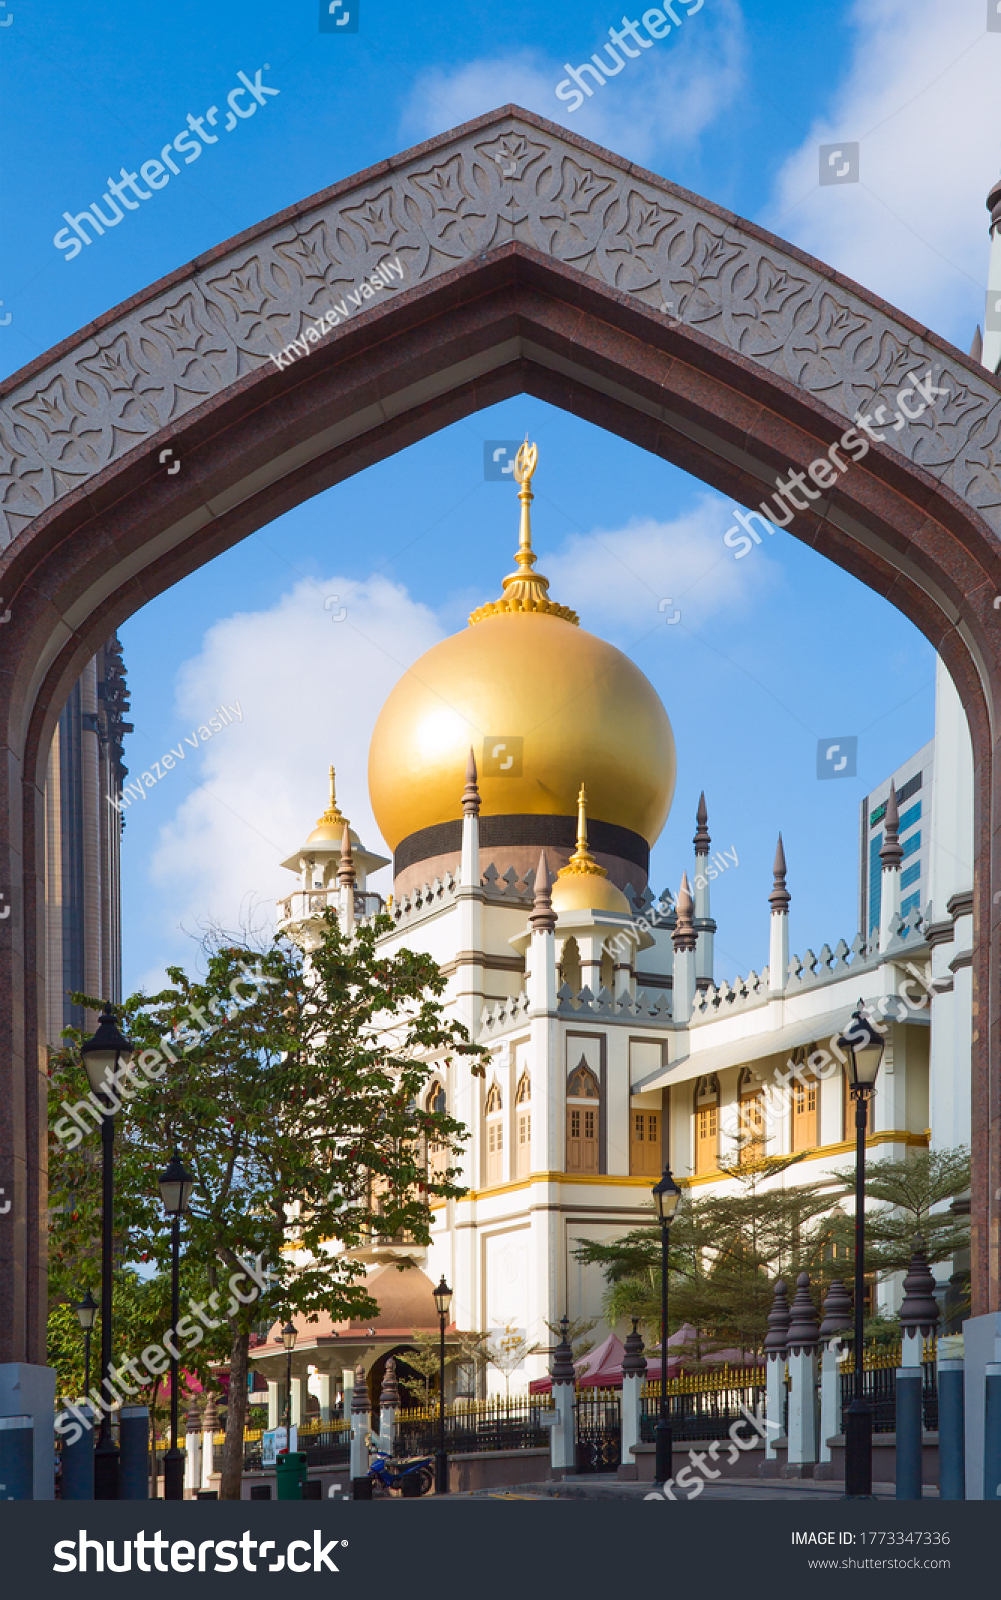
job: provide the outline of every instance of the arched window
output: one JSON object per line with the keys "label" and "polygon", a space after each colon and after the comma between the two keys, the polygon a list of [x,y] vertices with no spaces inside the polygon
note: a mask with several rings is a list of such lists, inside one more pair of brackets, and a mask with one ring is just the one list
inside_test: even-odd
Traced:
{"label": "arched window", "polygon": [[566,1172],[598,1173],[598,1119],[600,1095],[597,1079],[583,1058],[570,1076],[567,1087],[567,1139]]}
{"label": "arched window", "polygon": [[600,971],[600,985],[607,989],[609,993],[614,993],[614,984],[615,980],[614,969],[614,957],[608,949],[602,951]]}
{"label": "arched window", "polygon": [[[449,1165],[449,1148],[446,1142],[439,1142],[430,1137],[427,1142],[427,1165],[429,1176],[443,1176]],[[431,1086],[425,1098],[425,1110],[432,1113],[444,1113],[446,1109],[446,1098],[443,1086],[439,1083]]]}
{"label": "arched window", "polygon": [[516,1094],[516,1143],[515,1147],[516,1163],[516,1176],[519,1178],[528,1177],[531,1167],[531,1082],[529,1074],[526,1070],[519,1081]]}
{"label": "arched window", "polygon": [[699,1079],[696,1087],[694,1116],[695,1122],[695,1173],[701,1174],[718,1170],[719,1092],[719,1083],[715,1076]]}
{"label": "arched window", "polygon": [[575,939],[571,936],[563,944],[560,961],[560,971],[561,981],[567,985],[574,995],[578,994],[582,987],[581,965],[579,948]]}
{"label": "arched window", "polygon": [[630,1110],[630,1174],[637,1176],[659,1176],[663,1166],[661,1155],[661,1112],[648,1110]]}
{"label": "arched window", "polygon": [[494,1081],[488,1092],[485,1105],[486,1184],[489,1188],[503,1182],[503,1102],[499,1085]]}
{"label": "arched window", "polygon": [[796,1152],[815,1147],[819,1142],[819,1085],[814,1073],[802,1069],[813,1047],[798,1049],[794,1052],[793,1061],[799,1072],[790,1082],[789,1087],[792,1097],[792,1151]]}
{"label": "arched window", "polygon": [[749,1068],[743,1068],[738,1081],[739,1123],[739,1145],[738,1158],[741,1163],[749,1163],[763,1159],[766,1152],[764,1113],[764,1086]]}

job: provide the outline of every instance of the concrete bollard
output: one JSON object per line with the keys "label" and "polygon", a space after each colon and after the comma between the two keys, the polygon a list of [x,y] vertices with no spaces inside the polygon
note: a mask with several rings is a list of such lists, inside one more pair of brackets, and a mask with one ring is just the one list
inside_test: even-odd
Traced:
{"label": "concrete bollard", "polygon": [[120,1409],[120,1500],[145,1500],[149,1498],[149,1408],[142,1406],[131,1406]]}
{"label": "concrete bollard", "polygon": [[0,1417],[0,1500],[31,1500],[33,1496],[34,1472],[34,1424],[31,1415]]}
{"label": "concrete bollard", "polygon": [[983,1498],[987,1500],[1001,1500],[1001,1363],[994,1362],[986,1364],[986,1375]]}
{"label": "concrete bollard", "polygon": [[938,1361],[939,1455],[939,1499],[961,1501],[965,1499],[964,1361],[951,1359]]}
{"label": "concrete bollard", "polygon": [[913,1501],[922,1499],[922,1397],[923,1375],[920,1367],[900,1367],[896,1371],[895,1404],[896,1463],[896,1482],[895,1499]]}
{"label": "concrete bollard", "polygon": [[[62,1454],[61,1497],[64,1501],[92,1501],[94,1497],[94,1426],[84,1427],[78,1423],[80,1430],[79,1437],[72,1443],[63,1440]],[[94,1411],[91,1405],[84,1403],[75,1408],[73,1415],[85,1417],[93,1423]]]}
{"label": "concrete bollard", "polygon": [[797,1279],[797,1292],[792,1305],[788,1335],[789,1405],[787,1462],[782,1474],[791,1477],[812,1478],[817,1461],[818,1424],[816,1398],[816,1354],[819,1336],[819,1324],[810,1294],[810,1280],[807,1272],[801,1272]]}

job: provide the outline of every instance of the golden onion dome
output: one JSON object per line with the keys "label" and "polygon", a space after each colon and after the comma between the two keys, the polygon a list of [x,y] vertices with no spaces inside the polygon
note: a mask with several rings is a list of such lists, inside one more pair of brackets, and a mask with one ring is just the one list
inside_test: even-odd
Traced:
{"label": "golden onion dome", "polygon": [[588,848],[587,837],[587,796],[583,783],[578,794],[578,826],[576,851],[565,867],[559,871],[551,890],[551,905],[557,914],[588,910],[600,912],[613,912],[627,916],[631,915],[630,907],[623,892],[610,881],[606,869],[595,861]]}
{"label": "golden onion dome", "polygon": [[[329,765],[329,803],[327,809],[317,820],[317,824],[308,837],[307,844],[340,842],[346,821],[336,802],[335,789],[335,766]],[[361,842],[355,831],[349,827],[349,838],[353,847],[361,848]]]}
{"label": "golden onion dome", "polygon": [[382,707],[370,744],[368,789],[382,835],[393,850],[411,834],[457,818],[463,774],[471,745],[476,750],[482,814],[490,816],[573,816],[582,775],[588,786],[591,820],[628,829],[652,846],[662,830],[673,799],[676,771],[675,743],[667,714],[652,684],[624,653],[581,628],[574,612],[549,598],[547,578],[536,572],[530,529],[531,479],[538,453],[525,442],[514,465],[522,508],[516,571],[504,579],[502,596],[471,613],[469,628],[434,645],[401,678]]}

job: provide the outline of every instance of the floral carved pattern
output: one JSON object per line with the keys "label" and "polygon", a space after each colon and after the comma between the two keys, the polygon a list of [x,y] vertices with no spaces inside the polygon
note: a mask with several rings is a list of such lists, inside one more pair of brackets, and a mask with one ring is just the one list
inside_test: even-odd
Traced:
{"label": "floral carved pattern", "polygon": [[906,427],[888,434],[887,445],[938,478],[1001,532],[1001,399],[994,384],[952,364],[902,323],[768,241],[759,240],[666,182],[639,178],[628,168],[526,119],[502,113],[491,126],[382,171],[232,249],[220,260],[192,269],[185,280],[115,317],[0,398],[0,548],[67,494],[181,421],[186,414],[260,367],[388,255],[404,265],[403,281],[380,292],[379,303],[515,239],[643,302],[653,314],[690,327],[815,398],[846,420],[891,402],[902,383],[931,369],[948,396]]}

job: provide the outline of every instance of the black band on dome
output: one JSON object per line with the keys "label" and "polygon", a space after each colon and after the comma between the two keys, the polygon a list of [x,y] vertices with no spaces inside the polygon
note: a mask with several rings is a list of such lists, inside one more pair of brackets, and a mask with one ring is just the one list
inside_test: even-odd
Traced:
{"label": "black band on dome", "polygon": [[[577,846],[577,816],[526,814],[506,815],[481,815],[479,819],[479,841],[481,851],[493,851],[507,847],[557,848],[572,852]],[[416,831],[403,839],[394,852],[394,876],[422,861],[461,852],[462,822],[457,819]],[[587,821],[588,843],[591,851],[628,860],[648,875],[650,850],[646,840],[631,830],[589,817]]]}

